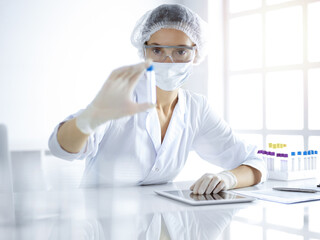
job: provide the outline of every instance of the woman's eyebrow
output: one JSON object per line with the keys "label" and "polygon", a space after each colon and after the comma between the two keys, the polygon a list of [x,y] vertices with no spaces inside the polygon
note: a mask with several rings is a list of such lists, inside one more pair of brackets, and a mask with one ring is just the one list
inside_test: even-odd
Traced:
{"label": "woman's eyebrow", "polygon": [[[174,45],[172,46],[186,47],[194,47],[192,46],[187,45],[183,44],[179,44],[181,45]],[[156,43],[151,43],[147,45],[153,45],[162,46],[166,46],[168,45],[163,45]]]}

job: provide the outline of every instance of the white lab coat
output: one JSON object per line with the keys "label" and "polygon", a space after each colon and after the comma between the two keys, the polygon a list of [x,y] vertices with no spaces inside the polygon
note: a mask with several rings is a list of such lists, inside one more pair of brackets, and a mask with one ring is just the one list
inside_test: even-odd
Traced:
{"label": "white lab coat", "polygon": [[[165,183],[174,179],[185,165],[189,151],[194,150],[205,160],[225,169],[232,169],[242,164],[248,165],[259,170],[262,174],[262,181],[266,180],[266,166],[259,157],[255,146],[246,144],[235,135],[232,130],[210,107],[205,97],[180,88],[177,102],[163,142],[161,144],[161,131],[156,108],[132,116],[110,121],[100,127],[95,133],[91,135],[85,147],[77,154],[68,153],[61,148],[57,140],[57,132],[60,124],[56,127],[49,140],[49,147],[53,155],[67,160],[86,159],[86,166],[82,183],[87,186],[128,184],[139,185]],[[133,95],[134,101],[141,103],[146,102],[145,91],[142,85],[138,84]],[[65,121],[74,118],[77,114],[68,117]]]}

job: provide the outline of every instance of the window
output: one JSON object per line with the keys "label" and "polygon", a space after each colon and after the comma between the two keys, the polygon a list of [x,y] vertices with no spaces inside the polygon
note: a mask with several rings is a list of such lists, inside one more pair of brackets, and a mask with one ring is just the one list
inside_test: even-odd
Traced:
{"label": "window", "polygon": [[289,147],[296,150],[309,149],[319,150],[320,144],[320,110],[319,106],[320,98],[320,33],[319,29],[320,15],[320,1],[309,0],[226,0],[223,1],[224,62],[223,70],[224,80],[224,118],[229,122],[233,129],[249,141],[254,142],[262,148],[266,148],[268,142],[278,142],[287,143]]}

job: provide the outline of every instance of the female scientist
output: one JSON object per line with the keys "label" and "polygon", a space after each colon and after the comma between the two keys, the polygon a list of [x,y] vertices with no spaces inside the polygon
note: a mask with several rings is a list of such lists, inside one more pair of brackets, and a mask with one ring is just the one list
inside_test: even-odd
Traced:
{"label": "female scientist", "polygon": [[[192,72],[193,65],[200,63],[205,56],[206,34],[206,23],[196,14],[186,7],[176,4],[164,4],[145,14],[137,23],[131,37],[132,44],[138,49],[141,56],[148,61],[135,65],[122,67],[113,71],[95,98],[86,108],[67,118],[56,127],[49,140],[49,148],[54,155],[67,160],[86,159],[86,165],[82,185],[89,186],[99,186],[160,184],[172,181],[184,167],[190,150],[194,150],[204,159],[227,170],[216,174],[212,173],[205,174],[190,187],[194,194],[201,194],[216,193],[223,190],[248,186],[257,184],[265,179],[266,171],[263,162],[256,154],[256,148],[247,145],[234,135],[231,129],[215,112],[211,110],[205,97],[180,88],[183,83],[187,80]],[[141,80],[152,60],[156,77],[156,93],[157,97],[156,106],[147,102],[147,93]]]}

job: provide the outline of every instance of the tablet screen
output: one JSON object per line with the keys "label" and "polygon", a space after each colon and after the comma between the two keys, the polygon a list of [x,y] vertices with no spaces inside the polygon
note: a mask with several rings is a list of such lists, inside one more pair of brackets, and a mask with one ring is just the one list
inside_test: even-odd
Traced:
{"label": "tablet screen", "polygon": [[212,193],[213,194],[206,194],[202,195],[194,194],[189,190],[174,190],[170,191],[164,191],[165,193],[170,194],[174,196],[192,201],[219,201],[226,200],[245,199],[245,197],[233,193],[227,192],[220,192],[216,194]]}

